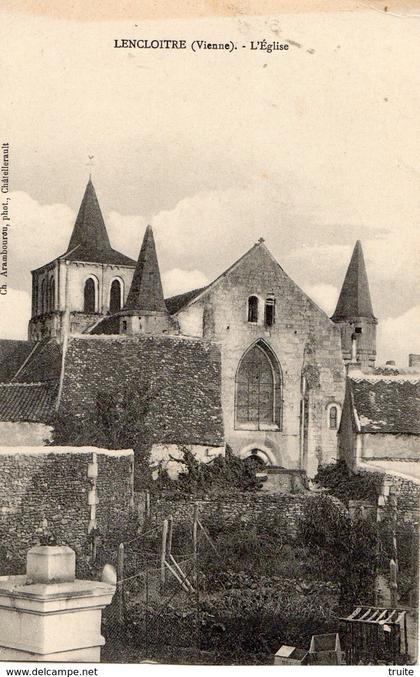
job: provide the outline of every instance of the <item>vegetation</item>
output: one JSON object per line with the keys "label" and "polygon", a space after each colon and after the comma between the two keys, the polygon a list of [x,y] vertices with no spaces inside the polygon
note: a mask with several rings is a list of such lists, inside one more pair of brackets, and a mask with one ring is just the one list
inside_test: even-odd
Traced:
{"label": "vegetation", "polygon": [[54,430],[51,444],[77,446],[88,445],[111,449],[121,449],[132,448],[135,454],[136,466],[137,490],[147,488],[151,484],[150,461],[150,451],[153,441],[151,432],[152,426],[148,425],[148,417],[153,394],[150,390],[142,391],[132,388],[111,395],[106,392],[99,392],[97,396],[96,409],[86,419],[79,419],[68,413],[57,414],[50,423]]}
{"label": "vegetation", "polygon": [[377,524],[373,519],[359,516],[351,517],[343,505],[327,496],[319,494],[306,502],[300,526],[299,540],[309,546],[315,548],[321,561],[321,567],[326,567],[328,571],[333,572],[332,580],[340,582],[341,590],[341,605],[346,609],[357,603],[374,603],[374,588],[377,565]]}
{"label": "vegetation", "polygon": [[196,459],[192,452],[186,447],[182,447],[182,457],[178,459],[171,459],[181,464],[178,479],[171,479],[166,470],[160,470],[158,479],[152,488],[156,491],[168,491],[179,495],[210,496],[232,490],[241,491],[255,491],[263,487],[263,480],[256,475],[257,467],[248,461],[235,456],[227,444],[225,456],[218,456],[207,463],[202,463]]}
{"label": "vegetation", "polygon": [[379,494],[383,479],[382,473],[367,472],[363,472],[354,473],[342,459],[336,462],[320,466],[314,480],[323,487],[328,489],[330,494],[334,496],[347,505],[349,500],[362,500],[373,501],[376,505],[376,499]]}

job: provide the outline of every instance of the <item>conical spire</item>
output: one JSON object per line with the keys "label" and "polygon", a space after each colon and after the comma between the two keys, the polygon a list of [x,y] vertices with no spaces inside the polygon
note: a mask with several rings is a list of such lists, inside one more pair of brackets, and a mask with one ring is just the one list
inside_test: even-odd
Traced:
{"label": "conical spire", "polygon": [[161,312],[168,313],[164,299],[159,268],[156,251],[153,233],[151,226],[147,226],[134,275],[124,309],[128,310]]}
{"label": "conical spire", "polygon": [[69,244],[68,251],[73,250],[77,245],[79,250],[90,253],[92,256],[96,253],[103,253],[111,249],[111,245],[94,187],[90,177],[89,178],[73,230]]}
{"label": "conical spire", "polygon": [[374,318],[373,310],[371,302],[368,280],[361,243],[358,239],[355,245],[348,269],[343,284],[335,312],[331,319],[334,321],[346,320],[350,318]]}

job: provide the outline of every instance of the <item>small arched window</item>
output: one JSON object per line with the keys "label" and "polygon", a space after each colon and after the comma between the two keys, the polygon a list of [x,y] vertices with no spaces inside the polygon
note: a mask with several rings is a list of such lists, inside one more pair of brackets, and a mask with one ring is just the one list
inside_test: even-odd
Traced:
{"label": "small arched window", "polygon": [[248,322],[253,323],[257,323],[258,321],[258,298],[255,296],[250,296],[248,299]]}
{"label": "small arched window", "polygon": [[122,305],[122,285],[119,279],[114,279],[112,282],[110,292],[110,311],[112,315],[117,312],[121,309]]}
{"label": "small arched window", "polygon": [[41,314],[45,313],[47,309],[46,288],[46,281],[47,280],[43,279],[41,285]]}
{"label": "small arched window", "polygon": [[84,313],[94,313],[96,310],[96,289],[94,280],[92,278],[88,278],[85,283],[84,290]]}
{"label": "small arched window", "polygon": [[337,405],[332,405],[329,407],[328,414],[328,427],[333,430],[337,430],[338,426],[338,409]]}

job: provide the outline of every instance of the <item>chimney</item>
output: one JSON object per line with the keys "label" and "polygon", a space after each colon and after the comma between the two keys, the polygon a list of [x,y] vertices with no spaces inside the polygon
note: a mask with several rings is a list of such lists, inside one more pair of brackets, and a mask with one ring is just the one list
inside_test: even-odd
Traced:
{"label": "chimney", "polygon": [[420,354],[409,354],[409,367],[417,368],[420,372]]}

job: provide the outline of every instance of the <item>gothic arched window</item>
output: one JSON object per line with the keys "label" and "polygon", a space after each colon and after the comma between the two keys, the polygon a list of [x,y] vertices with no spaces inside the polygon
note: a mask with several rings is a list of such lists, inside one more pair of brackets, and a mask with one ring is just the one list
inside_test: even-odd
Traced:
{"label": "gothic arched window", "polygon": [[117,312],[121,309],[122,305],[122,285],[119,279],[114,279],[112,282],[110,292],[110,311],[112,314]]}
{"label": "gothic arched window", "polygon": [[258,321],[258,298],[255,296],[250,296],[248,299],[248,322],[255,323],[259,322]]}
{"label": "gothic arched window", "polygon": [[263,341],[259,341],[245,353],[239,365],[236,376],[236,388],[235,417],[237,426],[252,429],[260,429],[269,428],[274,425],[280,428],[281,424],[282,403],[281,398],[281,372],[275,356]]}
{"label": "gothic arched window", "polygon": [[94,280],[92,278],[88,278],[85,283],[84,290],[84,313],[94,313],[96,310],[96,289]]}

